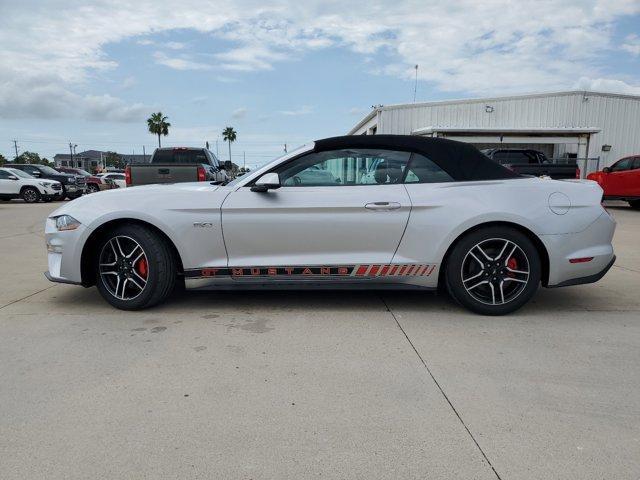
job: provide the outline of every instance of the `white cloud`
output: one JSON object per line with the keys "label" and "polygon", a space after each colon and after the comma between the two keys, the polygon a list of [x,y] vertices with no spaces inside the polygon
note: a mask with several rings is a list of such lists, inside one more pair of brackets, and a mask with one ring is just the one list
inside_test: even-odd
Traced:
{"label": "white cloud", "polygon": [[[3,78],[1,105],[0,116],[32,114],[33,99],[12,102],[12,85],[27,81],[35,88],[28,94],[41,100],[42,116],[66,111],[67,95],[83,99],[89,112],[92,97],[77,92],[86,91],[89,79],[96,74],[118,66],[108,55],[105,46],[135,38],[140,45],[154,45],[156,62],[178,70],[226,70],[238,73],[272,69],[278,62],[295,60],[308,52],[325,48],[345,48],[362,55],[367,70],[411,80],[415,63],[420,64],[419,77],[433,89],[474,94],[495,94],[570,88],[578,75],[601,80],[602,87],[619,88],[624,79],[602,75],[609,55],[615,51],[637,56],[640,47],[637,35],[629,36],[621,46],[613,43],[614,26],[618,19],[640,12],[639,0],[547,0],[543,3],[500,0],[443,2],[434,0],[371,0],[364,9],[349,1],[340,2],[283,0],[267,4],[253,0],[237,0],[231,3],[220,0],[184,0],[179,3],[147,0],[93,0],[90,6],[83,0],[26,0],[19,2],[4,2],[0,35],[0,62]],[[209,53],[210,62],[200,61],[204,57],[185,54],[186,45],[176,41],[163,42],[148,37],[178,30],[194,30],[231,43],[227,51]],[[61,98],[48,98],[42,92],[58,92]],[[94,96],[115,108],[120,108],[94,92]],[[166,49],[181,54],[168,56]]]}
{"label": "white cloud", "polygon": [[637,34],[632,34],[627,36],[624,43],[622,45],[622,49],[634,55],[639,56],[640,54],[640,38]]}
{"label": "white cloud", "polygon": [[178,70],[211,70],[213,66],[208,64],[191,60],[188,56],[170,57],[160,51],[156,51],[153,55],[156,63]]}
{"label": "white cloud", "polygon": [[240,107],[232,112],[231,118],[234,119],[241,119],[245,118],[248,112],[248,109],[244,107]]}
{"label": "white cloud", "polygon": [[583,77],[572,87],[579,90],[604,91],[612,93],[628,94],[635,95],[640,95],[640,84],[633,85],[621,80],[602,78],[597,78],[595,79]]}
{"label": "white cloud", "polygon": [[305,105],[296,109],[290,110],[282,110],[275,112],[282,115],[289,116],[298,116],[305,115],[309,114],[313,112],[313,107],[306,105]]}

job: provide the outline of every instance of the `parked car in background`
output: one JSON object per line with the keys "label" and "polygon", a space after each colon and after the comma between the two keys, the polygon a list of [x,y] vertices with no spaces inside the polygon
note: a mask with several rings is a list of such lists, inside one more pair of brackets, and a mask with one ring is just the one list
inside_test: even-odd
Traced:
{"label": "parked car in background", "polygon": [[[496,315],[511,313],[529,301],[540,286],[559,287],[599,281],[616,260],[611,243],[616,222],[601,205],[602,189],[592,181],[556,181],[552,179],[520,176],[488,159],[470,144],[443,139],[396,135],[357,135],[320,140],[296,150],[223,186],[199,182],[129,188],[86,197],[62,206],[46,219],[45,234],[48,250],[49,280],[97,287],[104,298],[115,307],[128,310],[150,307],[166,299],[178,281],[190,289],[255,288],[396,288],[447,289],[455,300],[476,313]],[[375,165],[373,179],[365,174],[371,165]]]}
{"label": "parked car in background", "polygon": [[93,175],[85,170],[79,168],[65,167],[58,167],[57,170],[61,172],[82,176],[84,177],[86,184],[86,193],[94,193],[99,191],[111,189],[116,188],[114,183],[103,179],[96,175]]}
{"label": "parked car in background", "polygon": [[231,170],[231,162],[220,162],[214,154],[205,148],[176,147],[172,148],[157,148],[148,163],[139,163],[128,165],[125,170],[126,182],[127,186],[132,186],[165,183],[174,183],[200,181],[207,181],[217,183],[225,183],[230,180],[226,170]]}
{"label": "parked car in background", "polygon": [[50,202],[54,198],[62,192],[62,186],[59,181],[38,179],[18,169],[8,168],[0,168],[0,200],[10,200],[16,198],[21,198],[27,203],[35,203],[41,200],[46,202]]}
{"label": "parked car in background", "polygon": [[481,152],[498,163],[519,174],[537,176],[548,176],[554,179],[573,179],[580,178],[580,170],[576,163],[567,163],[555,164],[550,162],[542,151],[527,149],[485,149]]}
{"label": "parked car in background", "polygon": [[56,199],[62,199],[66,198],[73,199],[80,197],[85,191],[86,184],[84,176],[60,172],[46,165],[28,164],[12,164],[6,165],[25,172],[34,177],[42,179],[53,180],[60,182],[62,186],[62,192]]}
{"label": "parked car in background", "polygon": [[106,173],[101,173],[96,175],[97,177],[111,180],[119,188],[126,188],[126,179],[124,173],[112,172],[108,172]]}
{"label": "parked car in background", "polygon": [[604,189],[604,200],[620,200],[627,201],[633,209],[640,209],[640,155],[635,155],[620,159],[610,167],[606,167],[601,171],[590,173],[587,178],[595,181]]}

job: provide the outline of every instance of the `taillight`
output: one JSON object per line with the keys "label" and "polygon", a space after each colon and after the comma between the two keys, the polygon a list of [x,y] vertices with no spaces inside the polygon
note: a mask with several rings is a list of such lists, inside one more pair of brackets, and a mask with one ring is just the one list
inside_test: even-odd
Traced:
{"label": "taillight", "polygon": [[198,165],[197,174],[198,181],[205,181],[206,179],[206,173],[204,167]]}
{"label": "taillight", "polygon": [[576,177],[574,178],[579,179],[581,178],[581,171],[579,167],[577,167],[576,170]]}
{"label": "taillight", "polygon": [[131,185],[132,181],[131,180],[131,169],[130,165],[127,165],[125,168],[125,181],[127,186]]}

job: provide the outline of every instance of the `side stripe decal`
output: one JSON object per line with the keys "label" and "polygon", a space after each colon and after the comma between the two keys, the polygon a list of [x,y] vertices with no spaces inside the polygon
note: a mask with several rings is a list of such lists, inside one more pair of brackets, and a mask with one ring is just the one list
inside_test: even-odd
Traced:
{"label": "side stripe decal", "polygon": [[357,264],[359,265],[307,266],[267,267],[210,267],[198,269],[187,269],[184,273],[186,278],[230,277],[234,278],[249,277],[264,277],[269,278],[278,277],[282,278],[289,277],[299,278],[310,277],[379,277],[402,276],[430,276],[437,266],[433,264]]}

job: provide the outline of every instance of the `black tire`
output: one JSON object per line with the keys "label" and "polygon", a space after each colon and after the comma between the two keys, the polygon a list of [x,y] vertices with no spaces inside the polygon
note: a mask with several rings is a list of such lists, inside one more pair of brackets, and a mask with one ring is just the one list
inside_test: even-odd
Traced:
{"label": "black tire", "polygon": [[48,203],[52,202],[53,198],[50,196],[45,196],[43,197],[42,198],[43,202]]}
{"label": "black tire", "polygon": [[632,200],[628,202],[631,208],[636,210],[640,210],[640,200]]}
{"label": "black tire", "polygon": [[[138,310],[152,307],[165,300],[173,290],[176,283],[177,275],[176,261],[170,247],[164,239],[160,237],[152,230],[145,226],[134,224],[120,226],[110,231],[101,241],[97,250],[95,259],[96,271],[96,285],[101,294],[112,306],[124,310]],[[119,298],[113,294],[113,286],[108,279],[114,275],[101,275],[99,265],[103,249],[110,248],[110,242],[117,237],[120,238],[127,237],[138,243],[146,257],[147,263],[146,283],[142,291],[134,298],[128,299]]]}
{"label": "black tire", "polygon": [[487,315],[503,315],[516,311],[528,302],[537,291],[541,278],[541,265],[540,256],[535,246],[527,236],[514,228],[496,226],[481,228],[473,231],[461,238],[454,247],[449,256],[445,268],[445,282],[449,293],[459,304],[476,313]]}
{"label": "black tire", "polygon": [[40,201],[41,195],[37,188],[33,187],[24,187],[20,193],[21,197],[25,203],[36,203]]}
{"label": "black tire", "polygon": [[93,183],[87,185],[87,194],[99,192],[99,187],[95,184],[91,184]]}

